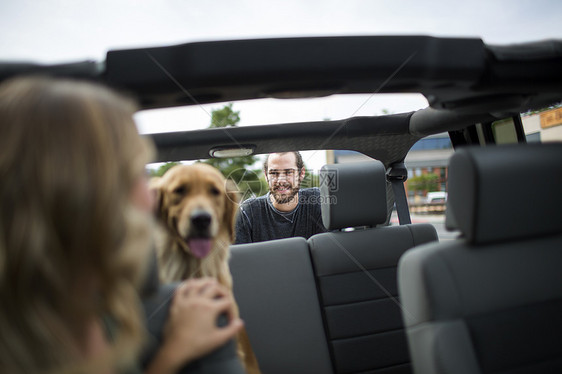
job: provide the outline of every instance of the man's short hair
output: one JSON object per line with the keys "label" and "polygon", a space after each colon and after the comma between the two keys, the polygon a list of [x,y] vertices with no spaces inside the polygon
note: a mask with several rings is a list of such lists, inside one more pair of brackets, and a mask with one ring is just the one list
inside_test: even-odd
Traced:
{"label": "man's short hair", "polygon": [[[280,155],[288,153],[292,153],[295,155],[296,161],[296,165],[299,172],[300,174],[300,172],[304,166],[304,162],[303,161],[302,156],[299,151],[294,151],[292,152],[287,152],[271,153],[274,154],[280,154]],[[264,162],[263,169],[266,174],[267,174],[268,170],[268,164],[269,156],[272,154],[268,154]]]}

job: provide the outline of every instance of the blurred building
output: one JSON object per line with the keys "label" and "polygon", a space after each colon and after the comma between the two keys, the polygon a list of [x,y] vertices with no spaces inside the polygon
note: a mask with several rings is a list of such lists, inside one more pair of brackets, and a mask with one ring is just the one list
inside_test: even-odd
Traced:
{"label": "blurred building", "polygon": [[538,113],[527,115],[523,115],[522,118],[523,124],[528,143],[535,141],[539,142],[562,141],[562,107],[558,107]]}

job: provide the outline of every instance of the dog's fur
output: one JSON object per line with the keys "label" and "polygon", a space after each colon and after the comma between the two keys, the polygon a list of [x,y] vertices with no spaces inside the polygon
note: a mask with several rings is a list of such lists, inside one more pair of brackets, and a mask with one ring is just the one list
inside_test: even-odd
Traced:
{"label": "dog's fur", "polygon": [[[157,207],[157,216],[162,225],[157,241],[157,249],[160,279],[165,283],[176,282],[190,278],[213,277],[232,292],[232,278],[228,264],[230,244],[234,241],[235,231],[235,221],[238,205],[239,195],[234,183],[225,179],[220,171],[209,165],[200,163],[189,165],[177,165],[168,170],[162,178],[151,180],[150,187],[156,193]],[[260,373],[256,359],[244,328],[238,336],[238,352],[249,374]],[[235,311],[238,315],[238,306]]]}

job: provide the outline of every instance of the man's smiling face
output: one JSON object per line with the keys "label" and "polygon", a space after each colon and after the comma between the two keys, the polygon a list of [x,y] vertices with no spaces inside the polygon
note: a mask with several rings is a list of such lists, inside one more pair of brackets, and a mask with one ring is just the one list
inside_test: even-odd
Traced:
{"label": "man's smiling face", "polygon": [[268,159],[267,182],[268,180],[269,189],[276,203],[281,204],[286,204],[292,201],[298,193],[300,187],[300,183],[302,179],[302,171],[298,171],[295,153],[288,152],[289,153],[271,154]]}

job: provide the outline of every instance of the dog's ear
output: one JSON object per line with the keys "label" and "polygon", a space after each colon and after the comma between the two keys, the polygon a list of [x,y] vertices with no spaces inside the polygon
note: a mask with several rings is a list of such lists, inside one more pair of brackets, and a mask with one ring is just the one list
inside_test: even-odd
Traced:
{"label": "dog's ear", "polygon": [[231,243],[233,243],[235,239],[235,232],[236,216],[237,216],[240,198],[240,193],[237,186],[235,182],[228,178],[225,183],[226,194],[224,214],[224,221],[223,223],[228,230],[229,235]]}
{"label": "dog's ear", "polygon": [[165,219],[166,212],[165,212],[163,199],[164,200],[162,177],[152,177],[149,182],[149,189],[153,196],[155,202],[154,213],[155,217],[161,219]]}

